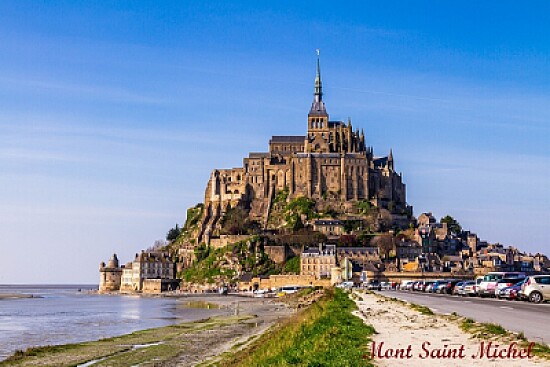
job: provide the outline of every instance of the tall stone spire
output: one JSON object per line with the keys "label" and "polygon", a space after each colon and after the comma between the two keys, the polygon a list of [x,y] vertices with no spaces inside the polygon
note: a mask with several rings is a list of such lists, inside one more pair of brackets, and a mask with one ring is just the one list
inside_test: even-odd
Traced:
{"label": "tall stone spire", "polygon": [[320,52],[318,48],[317,51],[317,65],[315,81],[314,100],[314,101],[318,103],[322,101],[322,85],[320,69]]}
{"label": "tall stone spire", "polygon": [[322,99],[323,92],[322,91],[322,85],[320,69],[320,52],[317,48],[317,64],[315,80],[314,96],[314,100],[312,106],[310,110],[309,115],[322,116],[327,116],[325,105]]}

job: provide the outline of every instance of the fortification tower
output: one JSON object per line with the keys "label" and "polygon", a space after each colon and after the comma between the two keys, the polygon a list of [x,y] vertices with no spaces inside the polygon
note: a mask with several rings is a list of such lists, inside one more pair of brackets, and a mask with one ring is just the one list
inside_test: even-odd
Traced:
{"label": "fortification tower", "polygon": [[100,263],[100,275],[99,292],[101,293],[115,291],[121,290],[120,289],[122,274],[122,270],[119,266],[119,261],[116,254],[113,254],[107,265],[103,262]]}

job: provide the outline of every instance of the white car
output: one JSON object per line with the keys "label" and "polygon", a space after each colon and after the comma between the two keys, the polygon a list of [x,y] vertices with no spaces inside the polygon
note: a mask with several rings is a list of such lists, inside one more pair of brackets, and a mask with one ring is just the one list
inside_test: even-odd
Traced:
{"label": "white car", "polygon": [[520,280],[526,277],[525,273],[517,272],[488,272],[484,277],[477,288],[478,295],[482,297],[486,296],[490,296],[494,297],[496,288],[499,280],[501,280],[504,278],[516,278]]}
{"label": "white car", "polygon": [[521,296],[527,298],[531,302],[536,303],[540,303],[546,300],[550,300],[550,275],[537,275],[535,276],[529,276],[527,280],[522,284],[520,294]]}

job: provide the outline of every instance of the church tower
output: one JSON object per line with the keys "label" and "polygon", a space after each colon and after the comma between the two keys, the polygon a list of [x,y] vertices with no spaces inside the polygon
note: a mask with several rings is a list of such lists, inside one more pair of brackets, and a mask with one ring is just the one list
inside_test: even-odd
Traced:
{"label": "church tower", "polygon": [[326,140],[329,134],[329,117],[323,99],[322,85],[320,67],[319,50],[317,50],[317,64],[315,80],[314,95],[314,99],[310,110],[308,114],[308,132],[306,142],[306,151],[328,151],[328,145],[326,145]]}

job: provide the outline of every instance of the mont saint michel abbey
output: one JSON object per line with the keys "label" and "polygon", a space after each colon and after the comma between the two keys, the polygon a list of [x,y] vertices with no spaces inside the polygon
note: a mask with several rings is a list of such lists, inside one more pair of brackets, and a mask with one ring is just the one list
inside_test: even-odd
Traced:
{"label": "mont saint michel abbey", "polygon": [[319,57],[317,63],[313,101],[307,117],[306,135],[294,136],[273,136],[269,142],[269,152],[252,152],[244,159],[243,167],[228,169],[215,169],[212,173],[205,192],[205,210],[198,240],[204,240],[203,236],[209,236],[219,225],[221,216],[230,207],[240,206],[250,210],[250,217],[266,224],[271,201],[277,191],[288,190],[289,198],[306,197],[321,202],[330,201],[341,214],[351,209],[356,201],[367,200],[376,207],[389,209],[393,212],[404,212],[412,209],[406,205],[406,189],[401,175],[394,171],[394,161],[391,149],[387,156],[376,157],[373,152],[373,148],[367,145],[364,132],[353,128],[351,121],[330,120],[323,97]]}

